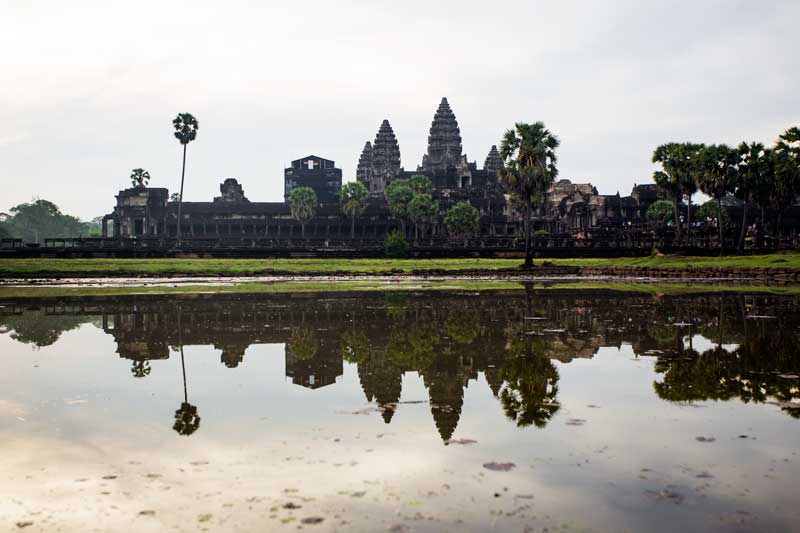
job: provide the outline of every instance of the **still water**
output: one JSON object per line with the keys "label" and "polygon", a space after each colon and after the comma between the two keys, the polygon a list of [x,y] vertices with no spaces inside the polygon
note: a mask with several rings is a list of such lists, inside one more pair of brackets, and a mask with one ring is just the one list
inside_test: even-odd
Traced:
{"label": "still water", "polygon": [[0,313],[0,530],[51,531],[275,530],[348,531],[641,531],[783,531],[800,529],[800,346],[800,298],[754,294],[638,295],[600,291],[517,291],[143,297],[86,301],[3,302]]}

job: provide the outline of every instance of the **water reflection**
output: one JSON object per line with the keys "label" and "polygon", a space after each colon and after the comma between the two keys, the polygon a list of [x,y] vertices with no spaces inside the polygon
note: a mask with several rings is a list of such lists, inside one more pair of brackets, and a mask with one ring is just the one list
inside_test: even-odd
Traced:
{"label": "water reflection", "polygon": [[560,408],[558,362],[567,363],[577,358],[592,358],[600,347],[630,344],[637,357],[655,357],[658,376],[652,387],[659,398],[672,402],[737,399],[743,402],[773,402],[787,415],[800,418],[798,378],[800,371],[800,301],[795,298],[761,295],[642,296],[608,292],[541,291],[529,289],[523,291],[473,294],[429,293],[410,296],[401,294],[237,296],[120,299],[82,305],[55,302],[39,307],[21,303],[0,308],[0,330],[19,342],[36,347],[52,346],[63,333],[91,321],[114,339],[119,357],[129,361],[132,378],[147,379],[154,372],[150,361],[181,357],[183,401],[175,412],[173,429],[181,435],[190,435],[199,430],[201,419],[189,396],[191,369],[184,355],[184,346],[209,345],[219,351],[221,365],[227,369],[247,366],[246,353],[251,344],[285,344],[285,376],[296,385],[312,389],[333,386],[344,373],[344,362],[356,365],[358,378],[366,400],[374,403],[387,425],[401,406],[404,373],[418,372],[428,393],[431,416],[442,441],[448,442],[457,428],[463,407],[465,389],[482,374],[511,424],[544,428]]}

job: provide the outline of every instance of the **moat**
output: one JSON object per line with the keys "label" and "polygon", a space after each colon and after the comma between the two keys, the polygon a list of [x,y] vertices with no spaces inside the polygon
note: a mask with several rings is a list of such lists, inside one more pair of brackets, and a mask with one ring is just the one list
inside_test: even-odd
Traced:
{"label": "moat", "polygon": [[136,297],[0,301],[0,440],[0,530],[216,530],[407,531],[608,531],[783,531],[800,529],[796,484],[800,468],[800,297],[743,291],[664,295],[594,290],[542,290],[529,287],[525,290],[271,294],[140,295]]}

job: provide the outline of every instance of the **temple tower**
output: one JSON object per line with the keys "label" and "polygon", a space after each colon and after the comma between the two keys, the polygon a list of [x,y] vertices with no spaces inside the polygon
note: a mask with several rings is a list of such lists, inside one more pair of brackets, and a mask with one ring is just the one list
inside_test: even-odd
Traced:
{"label": "temple tower", "polygon": [[373,174],[372,166],[373,160],[373,150],[371,142],[366,142],[359,159],[356,174],[356,179],[367,187],[367,189],[371,191],[372,178]]}
{"label": "temple tower", "polygon": [[496,177],[498,172],[504,168],[504,163],[500,156],[499,152],[496,146],[497,145],[493,145],[490,150],[485,161],[484,166],[484,171],[485,171]]}
{"label": "temple tower", "polygon": [[368,188],[371,194],[383,194],[386,188],[398,175],[401,171],[401,162],[399,145],[391,126],[388,120],[384,120],[381,125],[372,146],[372,174]]}
{"label": "temple tower", "polygon": [[447,169],[457,167],[462,161],[462,141],[458,124],[446,98],[442,98],[438,108],[435,113],[429,134],[427,152],[423,157],[420,171],[427,172],[446,171]]}

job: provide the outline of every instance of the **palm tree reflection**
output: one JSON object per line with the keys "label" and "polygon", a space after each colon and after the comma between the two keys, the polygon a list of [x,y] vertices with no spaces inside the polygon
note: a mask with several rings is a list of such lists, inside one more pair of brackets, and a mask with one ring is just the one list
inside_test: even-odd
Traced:
{"label": "palm tree reflection", "polygon": [[182,312],[180,306],[178,309],[178,333],[180,349],[184,395],[184,400],[181,404],[180,408],[176,411],[174,416],[175,420],[173,428],[179,435],[188,436],[196,432],[200,425],[201,419],[197,413],[197,407],[188,402],[188,393],[186,375],[184,352],[182,337],[182,325],[181,320]]}

